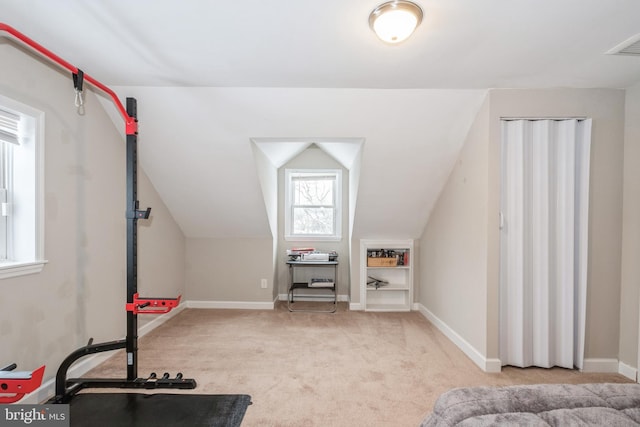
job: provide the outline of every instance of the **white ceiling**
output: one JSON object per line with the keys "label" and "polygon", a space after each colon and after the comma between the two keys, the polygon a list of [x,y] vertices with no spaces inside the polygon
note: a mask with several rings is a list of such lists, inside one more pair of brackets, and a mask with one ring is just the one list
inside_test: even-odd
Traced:
{"label": "white ceiling", "polygon": [[[361,175],[354,227],[362,237],[418,237],[451,167],[488,88],[517,87],[575,87],[626,88],[640,81],[640,57],[605,55],[608,50],[640,32],[640,0],[415,0],[425,11],[425,19],[411,39],[392,47],[379,42],[368,27],[368,15],[380,2],[373,0],[278,1],[250,0],[225,1],[213,0],[0,0],[0,22],[11,25],[114,90],[123,99],[129,96],[138,98],[141,164],[187,236],[194,237],[242,237],[271,236],[250,145],[252,138],[276,142],[352,139],[363,140]],[[121,129],[121,121],[107,101],[104,105]],[[398,191],[398,182],[411,184],[411,191]]]}
{"label": "white ceiling", "polygon": [[39,41],[73,64],[110,85],[125,86],[299,87],[348,88],[462,88],[575,86],[584,87],[626,87],[639,79],[640,61],[634,58],[602,55],[609,49],[640,32],[640,3],[636,0],[416,0],[425,12],[424,21],[412,38],[398,46],[387,46],[378,41],[368,27],[368,15],[381,1],[375,0],[271,1],[259,0],[224,1],[220,0],[0,0],[1,20]]}

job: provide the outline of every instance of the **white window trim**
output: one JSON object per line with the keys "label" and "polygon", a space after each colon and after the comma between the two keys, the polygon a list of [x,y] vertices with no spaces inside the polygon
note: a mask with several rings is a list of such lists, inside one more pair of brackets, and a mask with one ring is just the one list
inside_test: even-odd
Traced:
{"label": "white window trim", "polygon": [[35,191],[35,201],[34,212],[35,216],[34,233],[34,254],[33,259],[13,261],[8,261],[0,262],[0,280],[3,279],[37,273],[41,272],[47,261],[44,256],[44,249],[45,245],[44,234],[44,210],[45,206],[44,199],[44,149],[45,121],[44,112],[0,95],[0,104],[5,108],[33,118],[33,124],[35,128],[33,130],[35,149],[35,169],[34,173]]}
{"label": "white window trim", "polygon": [[[285,180],[284,187],[285,197],[284,206],[285,228],[284,239],[287,241],[342,241],[342,214],[343,210],[342,189],[342,169],[285,169]],[[291,209],[291,191],[290,184],[292,175],[299,173],[319,173],[336,174],[335,202],[336,204],[335,227],[335,231],[334,235],[328,236],[306,235],[293,235],[291,232],[292,228]]]}
{"label": "white window trim", "polygon": [[27,262],[11,261],[3,262],[0,268],[0,280],[8,278],[32,274],[40,273],[48,261],[46,260],[39,260],[41,261]]}

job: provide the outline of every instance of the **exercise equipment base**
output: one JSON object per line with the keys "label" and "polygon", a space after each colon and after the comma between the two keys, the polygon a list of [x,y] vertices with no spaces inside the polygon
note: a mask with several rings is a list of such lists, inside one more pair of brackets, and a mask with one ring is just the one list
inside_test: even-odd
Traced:
{"label": "exercise equipment base", "polygon": [[174,427],[178,426],[201,427],[239,427],[252,398],[248,395],[211,395],[189,394],[153,394],[131,393],[82,393],[75,396],[70,403],[70,427],[99,427],[103,426],[134,427]]}

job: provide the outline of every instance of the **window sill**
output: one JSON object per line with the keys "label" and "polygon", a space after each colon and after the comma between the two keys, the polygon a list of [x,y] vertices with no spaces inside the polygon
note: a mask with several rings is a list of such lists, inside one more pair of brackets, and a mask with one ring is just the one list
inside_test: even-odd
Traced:
{"label": "window sill", "polygon": [[45,265],[48,261],[42,260],[43,261],[23,262],[13,262],[9,261],[0,263],[0,280],[8,278],[26,275],[40,273]]}
{"label": "window sill", "polygon": [[306,242],[319,241],[340,241],[342,240],[341,236],[293,236],[287,235],[284,237],[285,241],[302,241]]}

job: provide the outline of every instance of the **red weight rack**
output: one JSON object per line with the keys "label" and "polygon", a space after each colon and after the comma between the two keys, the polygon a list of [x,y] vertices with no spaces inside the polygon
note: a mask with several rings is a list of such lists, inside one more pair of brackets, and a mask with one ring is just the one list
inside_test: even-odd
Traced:
{"label": "red weight rack", "polygon": [[[56,374],[56,394],[50,403],[66,403],[78,392],[85,388],[168,388],[191,389],[196,388],[196,381],[192,379],[183,379],[181,373],[176,374],[175,378],[169,378],[169,374],[164,374],[161,379],[156,379],[154,374],[146,378],[139,378],[137,370],[137,349],[138,329],[137,318],[138,314],[162,314],[167,313],[179,304],[180,296],[176,298],[142,298],[138,296],[137,287],[137,220],[149,218],[151,207],[140,211],[137,196],[137,137],[138,133],[137,102],[134,98],[126,98],[126,109],[112,90],[28,37],[6,24],[0,22],[0,31],[8,34],[58,65],[71,72],[75,90],[82,92],[84,80],[109,95],[125,121],[126,147],[126,189],[127,273],[127,300],[125,305],[127,320],[127,331],[125,339],[103,343],[93,344],[93,339],[89,340],[88,344],[71,353],[61,364]],[[125,348],[127,357],[127,379],[92,378],[67,379],[67,371],[75,361],[85,356]],[[23,380],[23,387],[30,383]],[[15,381],[10,384],[19,384]]]}

